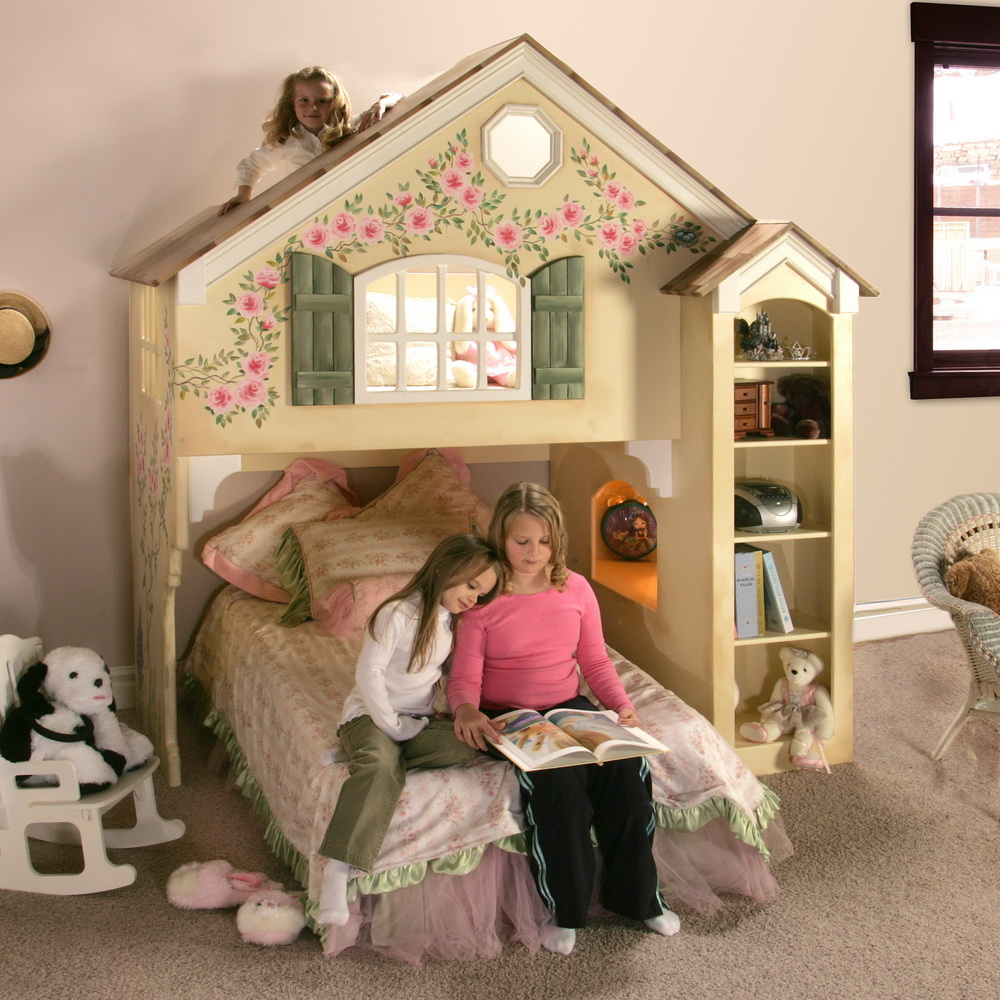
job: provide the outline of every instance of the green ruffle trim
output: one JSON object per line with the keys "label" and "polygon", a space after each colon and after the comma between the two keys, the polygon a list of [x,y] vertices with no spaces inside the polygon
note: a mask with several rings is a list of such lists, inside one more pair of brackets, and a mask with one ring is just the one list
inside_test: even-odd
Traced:
{"label": "green ruffle trim", "polygon": [[[762,832],[778,812],[779,798],[773,791],[762,785],[763,799],[751,818],[726,799],[713,799],[691,809],[676,809],[654,802],[657,825],[666,830],[694,832],[715,819],[724,819],[735,836],[758,851],[767,862],[771,856],[763,840]],[[279,828],[230,726],[218,710],[210,709],[203,722],[224,744],[234,771],[236,784],[265,825],[265,840],[277,857],[289,867],[300,884],[308,889],[309,861],[284,835]],[[354,900],[359,894],[375,895],[418,884],[431,872],[453,875],[463,875],[477,869],[488,844],[465,849],[425,862],[420,862],[358,877],[349,885],[349,899]],[[515,853],[526,854],[526,844],[522,832],[493,841],[492,846]],[[201,686],[188,674],[182,683],[200,702],[204,697]],[[304,897],[306,912],[314,929],[314,904]]]}
{"label": "green ruffle trim", "polygon": [[730,800],[714,798],[690,809],[678,809],[654,802],[657,825],[666,830],[686,832],[694,832],[716,819],[723,819],[737,838],[759,852],[766,862],[770,860],[770,852],[763,839],[763,832],[779,811],[779,797],[770,789],[761,784],[763,798],[751,817],[737,807]]}
{"label": "green ruffle trim", "polygon": [[311,618],[311,596],[308,578],[299,540],[292,526],[285,530],[275,551],[274,566],[278,573],[280,586],[291,595],[291,600],[286,609],[279,619],[279,624],[289,627],[293,627]]}

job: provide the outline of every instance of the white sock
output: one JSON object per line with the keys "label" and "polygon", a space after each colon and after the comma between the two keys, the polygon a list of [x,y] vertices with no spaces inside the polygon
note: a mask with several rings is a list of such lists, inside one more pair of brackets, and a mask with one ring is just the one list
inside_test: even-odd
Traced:
{"label": "white sock", "polygon": [[542,947],[551,952],[566,955],[570,954],[574,948],[576,934],[574,929],[552,925],[543,930],[542,941]]}
{"label": "white sock", "polygon": [[344,926],[350,917],[347,898],[347,884],[351,866],[335,859],[328,859],[323,872],[317,920],[320,924]]}
{"label": "white sock", "polygon": [[671,936],[677,933],[680,929],[680,921],[678,916],[673,911],[667,910],[659,915],[645,920],[644,923],[649,927],[658,933],[664,936]]}

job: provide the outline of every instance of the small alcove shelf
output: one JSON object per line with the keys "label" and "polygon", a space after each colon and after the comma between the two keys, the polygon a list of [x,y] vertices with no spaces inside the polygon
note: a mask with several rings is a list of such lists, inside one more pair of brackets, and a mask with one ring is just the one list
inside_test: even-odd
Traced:
{"label": "small alcove shelf", "polygon": [[623,596],[653,610],[657,608],[658,585],[657,574],[657,549],[641,559],[626,559],[612,553],[604,542],[602,535],[602,524],[609,507],[609,502],[615,498],[634,499],[641,496],[641,492],[625,480],[612,480],[607,482],[593,495],[591,503],[592,559],[591,575],[593,580]]}

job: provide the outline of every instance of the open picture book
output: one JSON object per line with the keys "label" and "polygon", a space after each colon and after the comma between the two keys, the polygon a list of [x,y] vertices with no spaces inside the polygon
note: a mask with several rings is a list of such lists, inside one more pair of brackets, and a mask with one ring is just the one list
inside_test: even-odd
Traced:
{"label": "open picture book", "polygon": [[527,709],[515,709],[495,717],[495,721],[504,722],[505,726],[493,741],[496,748],[522,770],[528,771],[607,761],[656,753],[670,752],[668,747],[638,727],[628,727],[618,724],[616,712],[608,711],[569,709],[553,709],[543,714]]}

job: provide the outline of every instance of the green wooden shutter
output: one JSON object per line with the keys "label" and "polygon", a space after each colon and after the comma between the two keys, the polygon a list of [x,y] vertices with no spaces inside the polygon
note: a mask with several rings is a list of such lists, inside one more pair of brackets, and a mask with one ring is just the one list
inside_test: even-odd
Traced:
{"label": "green wooden shutter", "polygon": [[584,399],[584,257],[574,256],[552,261],[531,274],[532,310],[532,399]]}
{"label": "green wooden shutter", "polygon": [[291,255],[292,312],[291,316],[292,366],[292,404],[297,405],[353,404],[354,398],[353,277],[328,258],[297,251]]}

